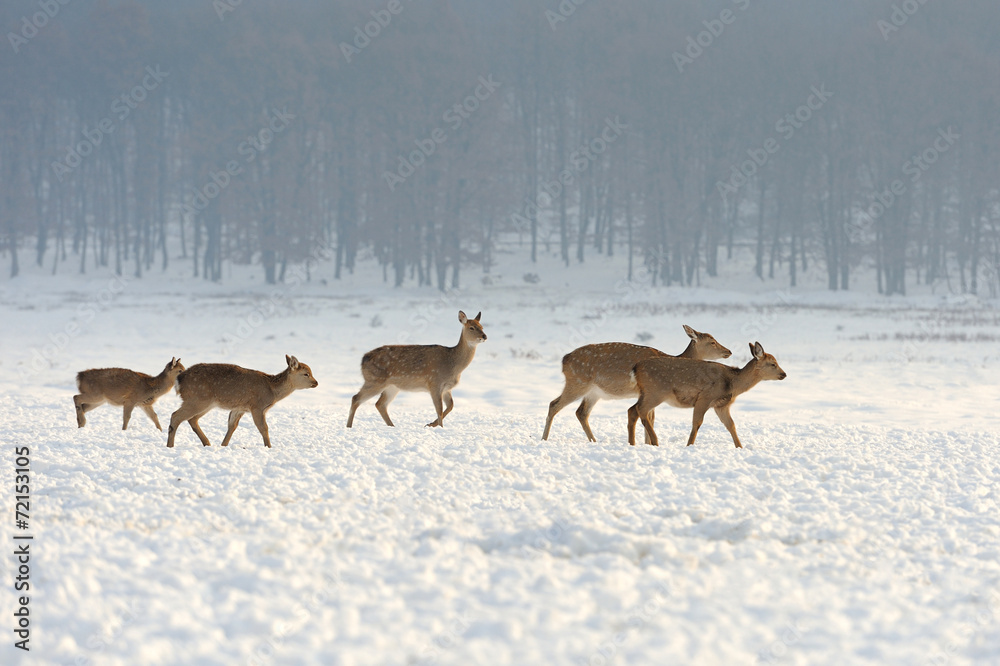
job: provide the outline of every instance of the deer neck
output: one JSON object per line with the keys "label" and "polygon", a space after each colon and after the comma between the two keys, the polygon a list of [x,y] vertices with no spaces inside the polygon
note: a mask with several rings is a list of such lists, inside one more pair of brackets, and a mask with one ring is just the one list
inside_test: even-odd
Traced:
{"label": "deer neck", "polygon": [[696,358],[695,348],[695,344],[696,344],[694,340],[690,340],[687,346],[684,351],[679,354],[678,357],[683,358]]}
{"label": "deer neck", "polygon": [[756,358],[751,358],[751,360],[743,367],[736,371],[732,387],[734,396],[744,393],[752,388],[762,380],[758,368],[758,362]]}
{"label": "deer neck", "polygon": [[267,377],[272,389],[274,397],[274,402],[280,401],[292,393],[294,389],[290,380],[290,369],[286,368],[284,371],[275,375],[267,375]]}
{"label": "deer neck", "polygon": [[158,374],[158,375],[147,380],[150,390],[156,392],[164,392],[169,391],[174,382],[166,368]]}
{"label": "deer neck", "polygon": [[456,371],[460,372],[466,368],[473,360],[476,350],[476,345],[466,340],[463,330],[457,345],[450,348],[450,354],[453,360]]}

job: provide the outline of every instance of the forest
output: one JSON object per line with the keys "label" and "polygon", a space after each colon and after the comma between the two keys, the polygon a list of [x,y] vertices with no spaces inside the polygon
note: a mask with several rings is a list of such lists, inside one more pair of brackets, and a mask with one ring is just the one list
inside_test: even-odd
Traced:
{"label": "forest", "polygon": [[17,0],[0,8],[5,43],[0,52],[0,249],[14,280],[28,261],[55,275],[105,270],[156,281],[168,265],[183,261],[199,279],[223,281],[225,263],[261,265],[266,282],[280,283],[290,267],[321,259],[333,262],[338,279],[361,261],[377,261],[387,285],[419,284],[447,290],[491,271],[510,253],[538,262],[546,253],[569,265],[601,255],[627,255],[628,279],[641,265],[656,285],[697,285],[730,263],[748,279],[796,284],[802,272],[821,269],[828,289],[900,294],[919,283],[953,292],[1000,296],[1000,6],[993,0],[946,3],[929,0],[624,0],[397,0],[341,1],[143,0]]}

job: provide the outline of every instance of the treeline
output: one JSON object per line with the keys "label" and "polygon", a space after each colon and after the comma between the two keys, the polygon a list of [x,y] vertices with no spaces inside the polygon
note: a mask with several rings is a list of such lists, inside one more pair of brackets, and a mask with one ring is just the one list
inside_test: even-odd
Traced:
{"label": "treeline", "polygon": [[874,268],[880,293],[905,293],[908,283],[940,284],[957,291],[997,295],[1000,285],[1000,45],[995,36],[1000,6],[991,0],[942,3],[847,0],[587,1],[303,0],[293,3],[220,0],[73,2],[6,2],[0,14],[6,37],[0,56],[0,232],[12,277],[30,260],[55,272],[100,267],[154,277],[171,262],[188,262],[194,275],[220,280],[224,262],[260,263],[267,282],[280,282],[289,266],[332,253],[338,277],[368,255],[379,261],[388,282],[458,287],[464,269],[491,270],[498,252],[557,253],[567,265],[597,253],[627,252],[629,269],[641,261],[657,284],[695,284],[728,261],[753,259],[747,278],[796,280],[813,264],[825,268],[829,289],[849,289],[858,267]]}

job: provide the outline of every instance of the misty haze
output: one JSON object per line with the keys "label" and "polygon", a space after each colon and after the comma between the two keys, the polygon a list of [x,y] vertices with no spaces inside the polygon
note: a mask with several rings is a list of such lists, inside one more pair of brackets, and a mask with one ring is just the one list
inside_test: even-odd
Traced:
{"label": "misty haze", "polygon": [[986,0],[4,0],[0,17],[0,431],[4,444],[3,594],[4,664],[162,664],[525,665],[1000,664],[1000,3]]}

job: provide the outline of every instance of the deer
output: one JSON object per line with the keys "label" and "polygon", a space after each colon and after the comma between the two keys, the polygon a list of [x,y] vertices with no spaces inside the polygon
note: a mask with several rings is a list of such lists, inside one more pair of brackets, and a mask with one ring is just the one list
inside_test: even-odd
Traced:
{"label": "deer", "polygon": [[[613,399],[636,398],[639,394],[630,374],[636,363],[649,358],[672,357],[654,348],[626,343],[604,343],[581,346],[562,358],[562,371],[565,377],[565,385],[561,395],[550,403],[542,440],[548,439],[553,419],[560,410],[578,399],[583,398],[576,414],[590,442],[597,442],[589,425],[589,416],[599,399]],[[723,359],[731,357],[731,351],[722,345],[710,334],[699,332],[687,325],[682,326],[691,341],[678,357],[704,360]],[[649,420],[655,418],[651,411]]]}
{"label": "deer", "polygon": [[298,361],[295,356],[285,355],[287,369],[274,375],[230,364],[203,363],[192,366],[177,377],[176,388],[183,401],[181,407],[172,414],[168,431],[167,448],[173,448],[177,428],[186,420],[206,448],[212,445],[199,425],[198,420],[210,410],[217,407],[229,410],[228,427],[222,446],[227,447],[242,416],[249,411],[266,447],[271,448],[265,414],[273,406],[296,390],[314,388],[318,385],[309,366]]}
{"label": "deer", "polygon": [[437,418],[425,426],[430,427],[443,427],[444,418],[451,412],[454,406],[452,391],[458,384],[462,373],[472,362],[478,345],[488,339],[481,324],[481,311],[471,320],[463,311],[459,311],[458,320],[462,326],[461,338],[453,348],[440,345],[386,345],[370,351],[362,356],[361,367],[364,384],[352,398],[347,427],[352,428],[355,413],[359,406],[373,397],[380,394],[375,406],[387,426],[395,427],[388,413],[388,407],[399,391],[430,392]]}
{"label": "deer", "polygon": [[163,431],[153,407],[156,400],[170,391],[178,375],[185,370],[179,358],[173,358],[156,377],[128,369],[120,368],[91,369],[79,372],[76,377],[79,393],[73,397],[79,429],[88,423],[85,414],[105,403],[123,407],[123,421],[122,430],[127,430],[133,409],[138,406],[143,410],[158,430]]}
{"label": "deer", "polygon": [[744,367],[736,368],[708,361],[666,357],[652,358],[638,362],[632,371],[639,390],[639,400],[628,410],[628,427],[629,445],[635,445],[635,423],[640,418],[652,446],[658,445],[650,415],[656,406],[664,401],[677,408],[694,408],[692,428],[686,446],[692,446],[707,410],[712,407],[720,420],[732,436],[736,448],[742,448],[730,411],[734,399],[765,380],[784,380],[787,376],[773,355],[766,353],[759,341],[749,345],[752,357]]}

